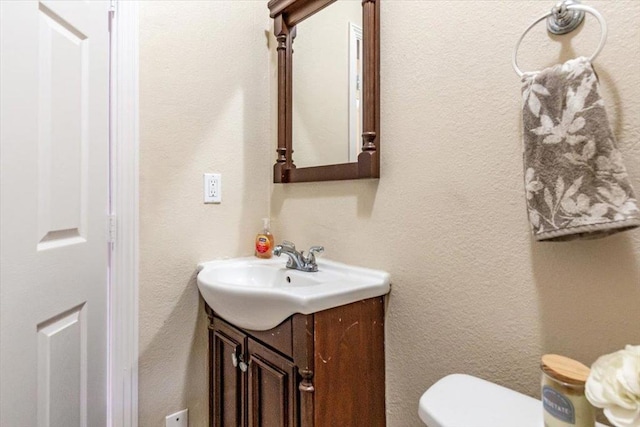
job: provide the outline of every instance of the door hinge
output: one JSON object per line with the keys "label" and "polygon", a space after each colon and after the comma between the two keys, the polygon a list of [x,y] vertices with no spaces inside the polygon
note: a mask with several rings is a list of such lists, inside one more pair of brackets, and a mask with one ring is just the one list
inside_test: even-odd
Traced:
{"label": "door hinge", "polygon": [[111,243],[115,243],[116,239],[117,227],[116,215],[114,214],[110,214],[112,215],[108,215],[108,242]]}
{"label": "door hinge", "polygon": [[108,12],[108,30],[111,34],[113,27],[113,22],[116,10],[116,1],[114,0],[110,0],[110,2]]}

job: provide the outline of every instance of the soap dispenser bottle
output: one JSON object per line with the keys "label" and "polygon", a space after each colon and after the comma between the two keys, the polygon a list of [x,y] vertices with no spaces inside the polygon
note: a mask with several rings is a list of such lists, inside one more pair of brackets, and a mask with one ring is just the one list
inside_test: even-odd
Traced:
{"label": "soap dispenser bottle", "polygon": [[270,231],[270,222],[269,218],[263,218],[263,230],[257,234],[255,241],[255,256],[259,258],[267,259],[272,257],[273,248],[274,246],[274,238]]}

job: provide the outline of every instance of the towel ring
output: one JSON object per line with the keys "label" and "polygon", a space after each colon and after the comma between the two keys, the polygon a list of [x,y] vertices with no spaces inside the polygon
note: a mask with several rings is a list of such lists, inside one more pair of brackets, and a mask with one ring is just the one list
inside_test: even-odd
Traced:
{"label": "towel ring", "polygon": [[[607,25],[602,15],[595,9],[591,7],[573,3],[575,4],[566,4],[566,9],[587,12],[594,16],[598,21],[601,27],[601,35],[599,45],[593,55],[588,59],[592,61],[597,57],[604,47],[607,37]],[[535,21],[526,29],[517,42],[514,51],[512,61],[512,66],[520,78],[525,74],[518,66],[517,61],[517,56],[518,50],[522,41],[528,32],[535,26],[542,21],[555,14],[555,8]],[[535,71],[532,73],[536,73],[539,71]]]}

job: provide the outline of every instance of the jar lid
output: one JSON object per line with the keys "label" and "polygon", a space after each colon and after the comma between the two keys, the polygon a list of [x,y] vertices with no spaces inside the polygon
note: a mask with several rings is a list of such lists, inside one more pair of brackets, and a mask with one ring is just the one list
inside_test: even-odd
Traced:
{"label": "jar lid", "polygon": [[579,362],[564,356],[552,354],[542,355],[541,362],[541,368],[546,374],[559,381],[571,384],[584,385],[590,373],[590,368]]}

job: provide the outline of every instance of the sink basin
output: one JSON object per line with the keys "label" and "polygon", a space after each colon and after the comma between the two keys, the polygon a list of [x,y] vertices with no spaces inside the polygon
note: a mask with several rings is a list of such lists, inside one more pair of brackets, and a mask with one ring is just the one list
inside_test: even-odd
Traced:
{"label": "sink basin", "polygon": [[264,260],[253,257],[211,261],[199,264],[197,280],[199,290],[208,305],[219,315],[228,321],[240,327],[251,330],[267,330],[276,326],[294,313],[308,314],[369,298],[387,294],[390,289],[390,276],[387,272],[351,266],[323,259],[318,260],[318,272],[304,272],[285,268],[286,257]]}

